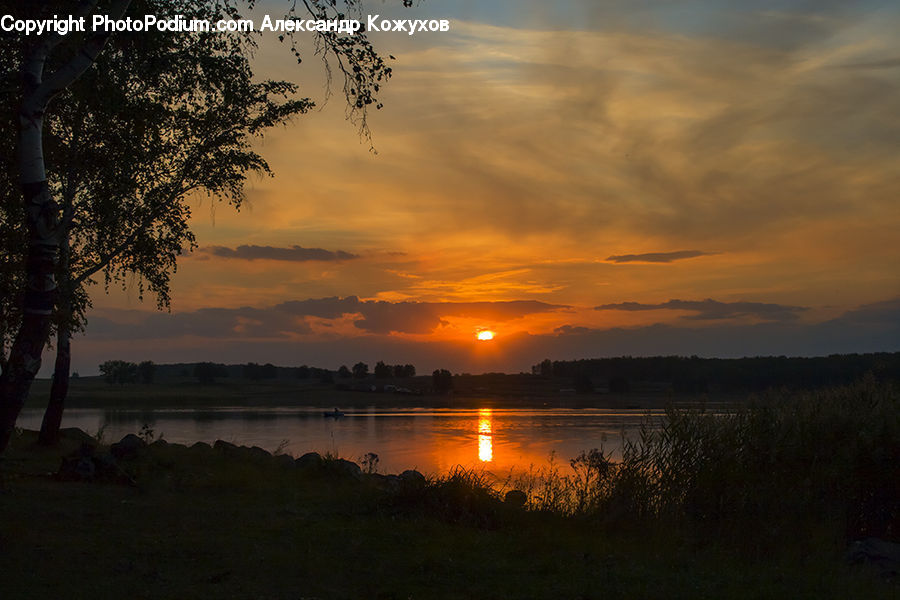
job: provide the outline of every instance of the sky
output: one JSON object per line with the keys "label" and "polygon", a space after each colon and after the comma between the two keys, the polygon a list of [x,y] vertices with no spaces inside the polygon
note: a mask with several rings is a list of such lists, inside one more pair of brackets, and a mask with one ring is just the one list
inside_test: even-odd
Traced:
{"label": "sky", "polygon": [[[153,300],[139,302],[136,288],[106,295],[97,286],[86,334],[73,340],[73,369],[90,375],[103,360],[254,362],[334,368],[359,362],[414,363],[421,374],[441,367],[457,372],[524,372],[543,359],[679,354],[707,356],[806,355],[900,350],[900,40],[900,11],[895,2],[675,0],[425,1],[410,9],[370,0],[363,12],[398,18],[451,19],[451,32],[371,35],[380,53],[392,56],[393,78],[383,92],[384,109],[369,116],[375,153],[346,117],[339,93],[326,100],[321,65],[313,59],[298,68],[274,39],[264,40],[256,61],[257,74],[294,80],[320,107],[256,143],[276,176],[250,180],[242,211],[199,197],[191,202],[199,249],[181,258],[172,286],[172,312],[157,312]],[[279,14],[281,2],[268,0],[257,11]],[[475,339],[485,329],[496,332],[491,342]]]}

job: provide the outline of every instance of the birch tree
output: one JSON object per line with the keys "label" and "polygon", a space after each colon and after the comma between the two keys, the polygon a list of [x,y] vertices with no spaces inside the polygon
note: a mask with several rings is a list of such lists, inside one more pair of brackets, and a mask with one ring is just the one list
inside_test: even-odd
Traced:
{"label": "birch tree", "polygon": [[[6,258],[12,272],[4,284],[13,287],[17,307],[3,306],[2,334],[11,340],[0,378],[0,453],[6,448],[56,321],[59,371],[67,378],[69,333],[81,324],[89,301],[85,288],[99,275],[105,284],[122,284],[129,273],[137,274],[141,293],[145,284],[164,307],[168,301],[168,277],[182,248],[192,246],[187,198],[196,191],[240,205],[247,174],[269,170],[264,160],[250,149],[249,138],[311,107],[309,99],[295,98],[296,86],[287,82],[253,82],[251,60],[255,45],[255,35],[118,33],[88,32],[81,34],[5,37],[0,53],[9,58],[4,82],[20,79],[15,103],[18,124],[16,166],[20,183],[20,205],[7,200],[5,224],[26,240],[20,261],[11,251]],[[335,32],[316,32],[311,51],[339,72],[351,119],[366,134],[365,112],[391,72],[364,35],[341,36]],[[25,18],[42,18],[56,13],[90,17],[100,13],[115,19],[128,15],[179,15],[210,20],[241,18],[239,8],[254,8],[252,0],[86,0],[79,2],[33,2],[26,8],[4,1],[5,13]],[[305,0],[299,7],[315,18],[344,18],[339,9],[358,10],[357,1]],[[57,389],[45,419],[48,440],[58,431],[65,389]],[[298,61],[304,57],[301,39],[286,39]],[[286,7],[288,17],[298,10],[295,2]]]}

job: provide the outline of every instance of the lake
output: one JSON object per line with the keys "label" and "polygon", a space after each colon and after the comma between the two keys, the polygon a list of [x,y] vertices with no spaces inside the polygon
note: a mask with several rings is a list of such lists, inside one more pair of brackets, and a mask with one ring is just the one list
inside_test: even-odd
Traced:
{"label": "lake", "polygon": [[[77,427],[93,435],[103,426],[104,442],[116,441],[126,434],[139,432],[144,424],[169,442],[189,444],[199,441],[211,443],[220,439],[240,445],[257,446],[273,451],[279,448],[295,457],[310,451],[329,452],[358,462],[368,452],[378,454],[378,472],[396,473],[413,467],[427,474],[442,474],[457,466],[483,468],[500,478],[515,470],[546,466],[552,452],[559,466],[568,468],[568,461],[582,451],[602,446],[616,457],[621,456],[623,436],[636,437],[640,424],[649,414],[656,423],[663,414],[663,410],[621,409],[497,409],[373,408],[348,411],[340,418],[323,417],[323,412],[331,409],[301,407],[279,408],[225,408],[145,410],[71,409],[64,414],[63,427]],[[43,409],[22,411],[17,426],[39,430]]]}

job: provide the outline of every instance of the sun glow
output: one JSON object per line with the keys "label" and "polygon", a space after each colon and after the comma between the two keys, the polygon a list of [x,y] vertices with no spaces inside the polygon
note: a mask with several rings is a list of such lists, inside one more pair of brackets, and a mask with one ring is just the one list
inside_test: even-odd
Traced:
{"label": "sun glow", "polygon": [[493,340],[495,336],[495,332],[490,330],[482,330],[477,332],[476,337],[479,341],[486,341]]}

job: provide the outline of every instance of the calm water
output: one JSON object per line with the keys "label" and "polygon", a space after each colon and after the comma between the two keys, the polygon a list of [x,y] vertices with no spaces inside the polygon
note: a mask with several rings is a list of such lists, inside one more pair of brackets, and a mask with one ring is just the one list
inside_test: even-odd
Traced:
{"label": "calm water", "polygon": [[[210,443],[220,439],[241,445],[258,445],[271,451],[283,445],[285,451],[297,456],[309,451],[331,452],[356,461],[370,451],[379,455],[379,472],[398,472],[412,467],[426,473],[442,473],[458,465],[483,468],[501,477],[513,469],[545,466],[552,452],[560,464],[566,464],[581,451],[601,446],[619,456],[624,435],[632,438],[648,410],[572,409],[357,409],[338,419],[323,417],[323,408],[225,408],[145,411],[137,410],[74,409],[66,411],[62,427],[77,427],[93,434],[105,425],[104,440],[110,442],[139,431],[145,423],[169,442],[190,444],[200,440]],[[18,426],[30,429],[39,429],[43,410],[25,410],[20,417]],[[663,411],[651,411],[653,420],[661,417]]]}

